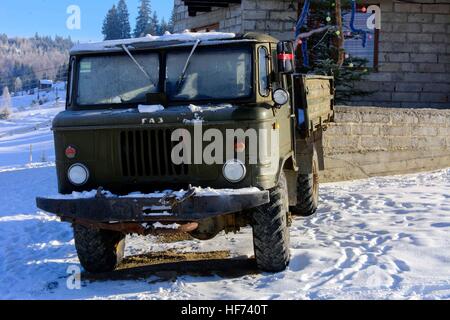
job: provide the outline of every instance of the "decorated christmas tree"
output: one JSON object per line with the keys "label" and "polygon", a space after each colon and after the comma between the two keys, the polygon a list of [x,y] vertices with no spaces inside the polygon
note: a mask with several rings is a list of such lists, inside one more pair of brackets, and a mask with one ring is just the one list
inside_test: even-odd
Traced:
{"label": "decorated christmas tree", "polygon": [[[368,67],[368,60],[363,58],[354,56],[344,49],[344,42],[350,39],[359,41],[362,47],[367,46],[367,39],[372,36],[369,32],[355,27],[355,17],[358,12],[366,13],[367,7],[363,4],[358,4],[353,0],[328,0],[322,1],[302,0],[300,4],[300,16],[296,28],[296,40],[299,72],[334,76],[337,88],[336,95],[337,102],[342,102],[355,95],[367,95],[373,92],[360,89],[356,84],[371,71]],[[348,18],[348,21],[344,21],[344,16]]]}

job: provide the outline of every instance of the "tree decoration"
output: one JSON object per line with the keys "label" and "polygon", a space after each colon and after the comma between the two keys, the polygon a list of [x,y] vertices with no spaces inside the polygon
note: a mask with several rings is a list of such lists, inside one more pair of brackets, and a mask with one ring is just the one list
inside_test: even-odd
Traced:
{"label": "tree decoration", "polygon": [[[297,40],[300,40],[301,30],[305,25],[307,22],[310,6],[310,0],[305,0],[302,11],[300,17],[296,26],[296,37],[297,43],[301,43]],[[301,41],[302,49],[303,60],[303,64],[306,68],[309,64],[309,62],[308,49],[307,40],[303,41]]]}
{"label": "tree decoration", "polygon": [[352,14],[350,20],[350,29],[351,29],[353,33],[360,34],[362,35],[362,44],[363,48],[365,48],[367,43],[367,32],[361,29],[356,29],[355,26],[356,7],[356,0],[352,0]]}

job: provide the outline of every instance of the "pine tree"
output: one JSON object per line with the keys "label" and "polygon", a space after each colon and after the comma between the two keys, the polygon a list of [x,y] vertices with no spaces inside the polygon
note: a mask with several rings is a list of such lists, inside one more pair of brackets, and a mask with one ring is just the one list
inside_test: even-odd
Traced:
{"label": "pine tree", "polygon": [[120,39],[122,35],[121,32],[118,14],[117,9],[115,5],[113,5],[113,6],[108,12],[105,18],[103,25],[102,32],[104,36],[104,40],[111,40]]}
{"label": "pine tree", "polygon": [[173,8],[172,10],[170,19],[168,23],[168,29],[167,31],[171,32],[169,33],[174,33],[174,29],[176,18],[175,10]]}
{"label": "pine tree", "polygon": [[159,33],[159,19],[157,13],[154,11],[149,23],[145,31],[146,34],[154,35],[158,35]]}
{"label": "pine tree", "polygon": [[121,33],[121,37],[122,39],[126,39],[131,38],[131,29],[129,19],[129,14],[127,5],[125,1],[126,0],[119,0],[118,6],[117,7],[117,11],[119,23],[119,28]]}
{"label": "pine tree", "polygon": [[12,103],[11,102],[11,98],[8,87],[5,86],[3,90],[2,98],[0,106],[0,119],[7,119],[12,113],[11,107]]}
{"label": "pine tree", "polygon": [[62,65],[58,68],[58,70],[56,76],[55,81],[66,81],[68,72],[68,64],[66,63]]}
{"label": "pine tree", "polygon": [[164,18],[163,17],[158,27],[158,35],[163,35],[167,32],[171,32],[169,24],[166,22]]}
{"label": "pine tree", "polygon": [[21,79],[19,78],[21,77],[17,77],[15,80],[14,85],[14,90],[16,94],[21,91],[22,91],[23,84]]}
{"label": "pine tree", "polygon": [[151,19],[151,5],[150,0],[141,0],[136,21],[136,24],[134,32],[134,37],[139,37],[144,36],[147,28],[150,23]]}

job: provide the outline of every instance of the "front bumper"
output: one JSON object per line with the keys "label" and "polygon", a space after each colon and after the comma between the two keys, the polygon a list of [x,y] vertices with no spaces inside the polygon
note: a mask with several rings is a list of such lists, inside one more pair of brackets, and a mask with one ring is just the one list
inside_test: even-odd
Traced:
{"label": "front bumper", "polygon": [[141,197],[128,197],[106,196],[100,189],[95,197],[78,199],[64,199],[36,198],[37,207],[44,211],[55,214],[65,221],[75,222],[80,221],[88,221],[92,223],[135,223],[158,222],[196,222],[206,219],[228,214],[237,213],[269,203],[269,192],[256,190],[244,191],[239,190],[224,192],[220,190],[210,193],[199,193],[193,188],[180,197],[175,194],[166,194],[161,196]]}

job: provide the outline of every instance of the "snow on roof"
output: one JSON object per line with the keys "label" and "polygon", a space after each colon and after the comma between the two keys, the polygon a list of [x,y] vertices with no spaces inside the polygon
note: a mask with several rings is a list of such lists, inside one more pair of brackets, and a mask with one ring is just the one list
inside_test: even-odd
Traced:
{"label": "snow on roof", "polygon": [[53,83],[53,81],[52,80],[42,79],[41,81],[40,79],[40,84],[48,85],[52,85]]}
{"label": "snow on roof", "polygon": [[225,33],[215,32],[201,33],[183,32],[185,33],[173,34],[167,33],[162,36],[158,36],[146,35],[145,37],[129,39],[111,40],[100,42],[81,43],[74,46],[71,50],[72,53],[77,52],[84,52],[111,51],[115,50],[122,45],[128,45],[157,42],[192,42],[198,40],[205,41],[234,39],[237,35],[233,33]]}

